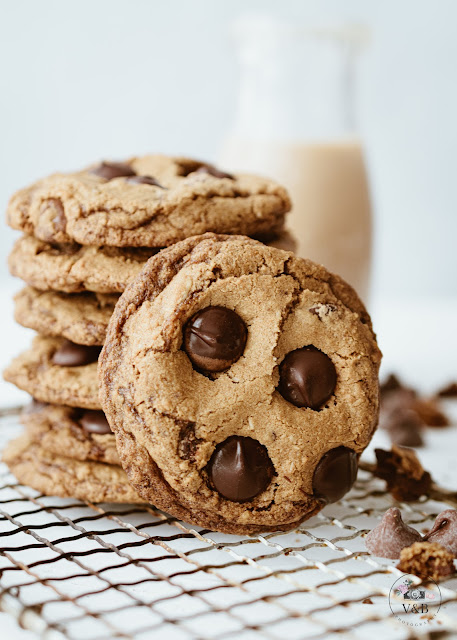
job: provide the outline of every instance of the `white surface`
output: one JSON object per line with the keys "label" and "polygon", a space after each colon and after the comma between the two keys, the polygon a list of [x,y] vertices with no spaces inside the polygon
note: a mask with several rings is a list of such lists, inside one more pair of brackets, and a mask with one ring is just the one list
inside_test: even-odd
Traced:
{"label": "white surface", "polygon": [[[365,53],[360,89],[360,123],[367,145],[377,217],[376,262],[376,287],[382,295],[457,295],[457,252],[453,249],[457,232],[457,191],[454,186],[457,98],[455,79],[457,2],[450,0],[410,0],[377,2],[328,0],[321,2],[298,0],[233,0],[229,2],[171,0],[167,2],[140,0],[128,4],[125,0],[22,0],[14,2],[1,1],[0,60],[2,78],[0,108],[0,209],[4,209],[8,196],[16,189],[49,172],[77,168],[100,157],[116,157],[153,150],[186,153],[216,159],[223,138],[233,121],[237,88],[237,67],[233,48],[227,33],[230,22],[245,11],[269,11],[309,22],[334,23],[343,20],[367,23],[373,32],[372,46]],[[0,253],[4,254],[11,244],[12,232],[1,232]]]}

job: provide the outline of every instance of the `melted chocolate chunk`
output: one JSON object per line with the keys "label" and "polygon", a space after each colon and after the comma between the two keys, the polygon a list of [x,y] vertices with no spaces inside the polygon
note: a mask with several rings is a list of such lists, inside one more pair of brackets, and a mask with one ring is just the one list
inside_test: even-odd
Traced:
{"label": "melted chocolate chunk", "polygon": [[233,175],[218,169],[212,165],[206,164],[208,165],[203,165],[199,167],[196,171],[196,173],[205,173],[220,179],[225,178],[233,180],[234,176]]}
{"label": "melted chocolate chunk", "polygon": [[208,473],[215,488],[221,495],[231,501],[242,502],[251,500],[267,488],[274,473],[274,468],[265,447],[256,440],[248,437],[232,436],[217,446],[208,464]]}
{"label": "melted chocolate chunk", "polygon": [[184,330],[184,349],[194,366],[206,372],[219,372],[227,369],[243,355],[247,337],[247,327],[239,315],[230,309],[218,306],[210,306],[196,313],[186,324]]}
{"label": "melted chocolate chunk", "polygon": [[79,418],[79,423],[84,430],[89,433],[100,434],[108,434],[112,433],[110,426],[103,411],[99,410],[85,410]]}
{"label": "melted chocolate chunk", "polygon": [[313,488],[314,492],[318,498],[322,499],[327,503],[332,503],[337,501],[343,497],[351,488],[355,481],[357,476],[358,466],[357,453],[351,449],[342,446],[329,450],[320,460],[314,472],[313,481]]}
{"label": "melted chocolate chunk", "polygon": [[130,183],[143,184],[160,187],[160,188],[165,189],[167,188],[165,187],[158,182],[154,177],[150,176],[131,176],[133,177],[128,177],[127,176],[126,181]]}
{"label": "melted chocolate chunk", "polygon": [[128,164],[122,163],[118,163],[102,162],[97,166],[90,169],[89,168],[89,172],[100,177],[105,179],[109,181],[115,178],[121,177],[136,176],[135,172]]}
{"label": "melted chocolate chunk", "polygon": [[280,377],[278,388],[279,393],[289,402],[298,407],[310,408],[315,410],[319,408],[333,395],[337,379],[336,370],[330,358],[326,355],[312,346],[308,346],[289,353],[282,362],[279,369]]}
{"label": "melted chocolate chunk", "polygon": [[56,350],[51,359],[53,364],[56,365],[66,367],[74,367],[87,365],[97,361],[102,347],[98,346],[93,346],[79,345],[67,340],[65,340],[60,347]]}

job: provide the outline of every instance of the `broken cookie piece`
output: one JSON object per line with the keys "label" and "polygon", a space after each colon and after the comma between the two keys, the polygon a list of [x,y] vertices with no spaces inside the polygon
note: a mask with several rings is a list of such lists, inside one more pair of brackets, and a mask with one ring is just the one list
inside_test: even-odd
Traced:
{"label": "broken cookie piece", "polygon": [[379,449],[375,450],[377,462],[373,472],[375,476],[385,480],[387,484],[387,489],[397,501],[412,501],[417,500],[420,496],[429,494],[432,482],[430,473],[424,470],[415,452],[411,449],[404,447],[393,445],[390,451]]}
{"label": "broken cookie piece", "polygon": [[405,573],[413,574],[424,580],[430,579],[436,581],[455,572],[454,561],[455,556],[444,547],[437,543],[424,541],[420,542],[416,542],[410,546],[403,549],[400,554],[400,561],[396,568]]}

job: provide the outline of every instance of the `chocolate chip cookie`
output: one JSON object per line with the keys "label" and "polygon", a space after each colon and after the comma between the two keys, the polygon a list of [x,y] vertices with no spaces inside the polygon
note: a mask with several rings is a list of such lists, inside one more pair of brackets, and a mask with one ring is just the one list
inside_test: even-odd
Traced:
{"label": "chocolate chip cookie", "polygon": [[[74,293],[88,291],[102,293],[118,293],[123,291],[127,285],[140,271],[149,258],[159,250],[152,248],[127,248],[84,246],[75,244],[53,245],[29,236],[23,236],[15,244],[9,258],[9,266],[11,274],[20,278],[33,287],[43,291],[52,290],[69,293]],[[289,232],[285,231],[264,241],[268,244],[274,246],[293,248],[296,242]]]}
{"label": "chocolate chip cookie", "polygon": [[45,495],[57,496],[66,498],[70,497],[89,502],[133,503],[144,502],[130,485],[124,471],[119,466],[94,462],[83,462],[70,458],[50,453],[47,449],[32,441],[28,435],[22,435],[7,446],[3,454],[3,460],[20,483],[29,486]]}
{"label": "chocolate chip cookie", "polygon": [[4,379],[30,394],[39,401],[87,409],[101,409],[98,397],[97,362],[101,347],[78,345],[61,338],[52,338],[37,336],[33,341],[31,348],[14,359],[4,372]]}
{"label": "chocolate chip cookie", "polygon": [[21,421],[25,427],[27,433],[33,441],[49,452],[54,454],[71,457],[76,460],[85,461],[89,460],[111,464],[119,464],[119,460],[114,437],[103,412],[99,410],[82,409],[33,401],[23,412],[21,416]]}
{"label": "chocolate chip cookie", "polygon": [[86,245],[109,245],[119,247],[158,247],[167,246],[188,236],[209,231],[258,235],[277,233],[282,229],[285,214],[290,208],[290,202],[285,189],[272,180],[250,175],[229,175],[204,162],[186,158],[152,155],[132,158],[122,163],[104,162],[72,174],[54,174],[14,194],[7,209],[7,220],[12,227],[50,243],[68,243],[75,242]]}
{"label": "chocolate chip cookie", "polygon": [[45,336],[64,337],[75,343],[90,346],[104,344],[108,323],[119,296],[115,294],[102,294],[87,292],[76,294],[68,294],[55,291],[40,291],[31,287],[26,287],[14,296],[15,306],[15,320],[23,326],[33,329]]}
{"label": "chocolate chip cookie", "polygon": [[319,265],[244,237],[208,234],[183,241],[155,255],[121,296],[111,320],[99,363],[101,403],[116,437],[121,463],[140,496],[177,517],[201,526],[236,534],[293,528],[328,504],[341,498],[355,481],[359,456],[370,440],[377,423],[379,398],[378,369],[381,358],[368,314],[351,286]]}
{"label": "chocolate chip cookie", "polygon": [[122,292],[129,281],[139,273],[149,257],[158,251],[157,249],[143,248],[131,249],[127,248],[84,246],[75,244],[53,245],[24,234],[15,244],[9,258],[9,266],[11,274],[20,278],[38,290],[55,290],[68,293],[76,293],[86,291],[102,293],[111,293]]}

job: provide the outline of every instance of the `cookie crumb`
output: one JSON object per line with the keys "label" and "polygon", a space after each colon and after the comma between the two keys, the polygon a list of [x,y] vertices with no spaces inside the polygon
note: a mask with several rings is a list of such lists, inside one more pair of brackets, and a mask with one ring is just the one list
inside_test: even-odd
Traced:
{"label": "cookie crumb", "polygon": [[379,449],[375,450],[377,462],[373,472],[375,476],[385,480],[387,484],[387,489],[396,500],[401,501],[412,501],[417,500],[420,496],[428,494],[431,488],[432,480],[430,473],[424,470],[415,452],[411,449],[404,447],[393,445],[390,451]]}
{"label": "cookie crumb", "polygon": [[400,557],[400,561],[396,568],[404,572],[413,574],[424,580],[430,579],[436,581],[455,572],[454,561],[455,556],[441,545],[437,543],[423,542],[416,542],[401,551]]}
{"label": "cookie crumb", "polygon": [[370,599],[372,598],[366,598],[361,602],[364,604],[374,604],[372,600]]}
{"label": "cookie crumb", "polygon": [[[404,446],[418,447],[423,444],[421,432],[423,427],[444,427],[450,424],[449,418],[441,409],[438,396],[428,398],[420,395],[417,390],[407,386],[395,375],[391,374],[380,386],[381,398],[379,426],[389,433],[392,444]],[[448,389],[444,389],[444,393],[453,393],[452,385]]]}

